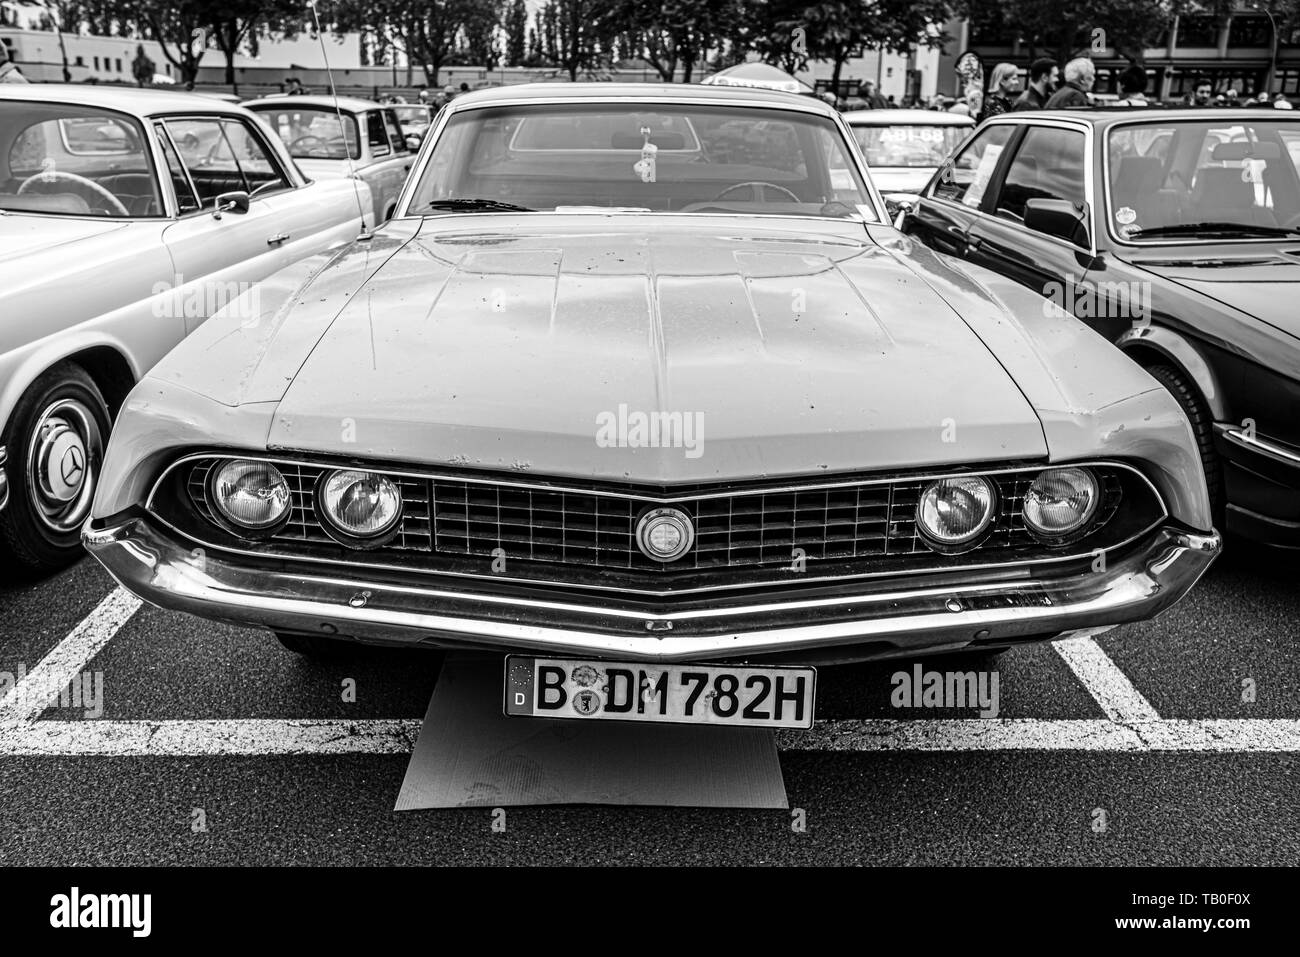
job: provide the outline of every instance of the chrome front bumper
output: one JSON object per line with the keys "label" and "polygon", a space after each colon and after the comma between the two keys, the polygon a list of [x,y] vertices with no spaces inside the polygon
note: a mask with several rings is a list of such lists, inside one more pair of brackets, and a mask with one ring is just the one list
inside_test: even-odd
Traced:
{"label": "chrome front bumper", "polygon": [[603,603],[598,595],[509,594],[488,582],[437,578],[401,581],[380,577],[365,569],[312,568],[275,559],[194,548],[192,542],[146,518],[132,518],[106,528],[83,530],[84,544],[124,587],[155,605],[216,620],[286,632],[344,637],[371,643],[521,651],[653,661],[681,661],[763,657],[807,661],[844,661],[958,649],[970,645],[999,646],[1149,618],[1176,602],[1199,578],[1220,551],[1221,537],[1164,526],[1099,572],[1088,570],[1034,577],[1024,573],[991,581],[986,571],[941,584],[876,580],[848,582],[814,593],[699,600],[647,610]]}

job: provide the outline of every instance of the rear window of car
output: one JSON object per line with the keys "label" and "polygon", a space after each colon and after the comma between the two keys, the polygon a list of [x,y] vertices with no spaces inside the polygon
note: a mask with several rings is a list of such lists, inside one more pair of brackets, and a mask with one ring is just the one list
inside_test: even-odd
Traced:
{"label": "rear window of car", "polygon": [[113,218],[157,217],[164,214],[149,142],[140,123],[127,115],[80,105],[0,100],[0,144],[8,144],[0,160],[0,210],[58,215],[79,215]]}

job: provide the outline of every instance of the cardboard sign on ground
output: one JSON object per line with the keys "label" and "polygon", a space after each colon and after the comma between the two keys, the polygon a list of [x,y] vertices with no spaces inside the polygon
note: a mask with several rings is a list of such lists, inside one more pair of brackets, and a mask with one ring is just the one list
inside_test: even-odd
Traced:
{"label": "cardboard sign on ground", "polygon": [[598,804],[787,809],[788,805],[773,732],[762,729],[510,717],[503,714],[503,665],[500,657],[448,656],[439,677],[394,809],[560,804]]}

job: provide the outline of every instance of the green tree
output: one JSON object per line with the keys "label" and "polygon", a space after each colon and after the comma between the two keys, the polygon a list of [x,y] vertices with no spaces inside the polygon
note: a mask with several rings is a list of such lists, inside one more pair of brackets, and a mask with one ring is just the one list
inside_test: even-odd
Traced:
{"label": "green tree", "polygon": [[505,51],[505,61],[507,66],[522,66],[527,56],[528,32],[528,13],[524,0],[513,0],[505,16],[504,27],[506,36]]}

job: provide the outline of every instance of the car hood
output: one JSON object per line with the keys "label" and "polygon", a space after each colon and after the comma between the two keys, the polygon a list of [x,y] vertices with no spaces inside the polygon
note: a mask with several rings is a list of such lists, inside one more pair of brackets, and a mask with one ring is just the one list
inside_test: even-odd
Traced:
{"label": "car hood", "polygon": [[[470,216],[432,220],[361,283],[295,371],[274,415],[268,447],[421,463],[668,483],[1044,457],[1048,449],[1034,410],[983,343],[932,288],[863,233],[761,229],[739,224],[676,227],[644,217],[587,217],[547,218]],[[310,285],[282,318],[284,326],[311,327],[315,300]],[[347,256],[332,268],[349,269]]]}
{"label": "car hood", "polygon": [[107,234],[125,228],[128,222],[99,219],[89,219],[48,215],[33,215],[18,213],[0,213],[0,263],[6,263]]}
{"label": "car hood", "polygon": [[1300,254],[1258,252],[1248,254],[1238,253],[1199,260],[1164,262],[1136,262],[1142,267],[1238,310],[1292,336],[1300,338],[1300,310],[1295,302],[1300,290]]}

